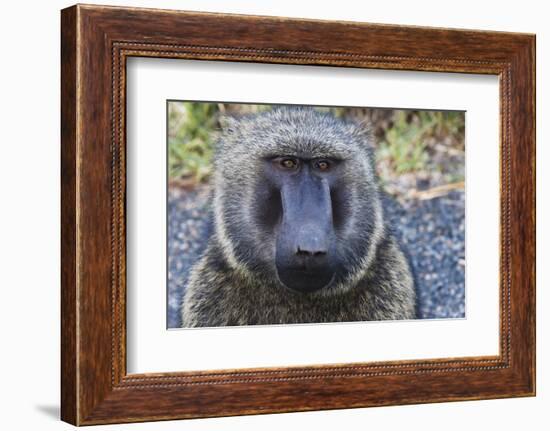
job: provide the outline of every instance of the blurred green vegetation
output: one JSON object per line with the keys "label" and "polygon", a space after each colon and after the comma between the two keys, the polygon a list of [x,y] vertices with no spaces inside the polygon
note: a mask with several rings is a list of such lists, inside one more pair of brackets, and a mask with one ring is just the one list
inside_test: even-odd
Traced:
{"label": "blurred green vegetation", "polygon": [[199,182],[207,178],[211,172],[211,162],[213,151],[213,131],[217,126],[217,105],[209,103],[188,103],[170,102],[168,112],[168,166],[170,178],[192,177]]}
{"label": "blurred green vegetation", "polygon": [[378,145],[377,152],[377,160],[387,160],[397,174],[425,170],[429,162],[429,148],[434,141],[442,142],[451,139],[454,146],[461,146],[463,152],[464,114],[460,112],[426,111],[416,111],[394,110],[392,125],[388,127]]}
{"label": "blurred green vegetation", "polygon": [[[463,112],[437,111],[397,110],[376,108],[317,108],[320,110],[332,112],[336,117],[348,117],[357,120],[364,120],[371,125],[375,139],[376,163],[382,166],[379,170],[383,182],[388,181],[388,177],[429,171],[446,173],[449,181],[462,181],[464,176],[464,126],[465,116]],[[213,146],[220,131],[220,114],[245,114],[271,109],[270,105],[227,104],[192,102],[170,102],[168,106],[168,166],[170,179],[195,183],[207,180],[212,172],[212,164]]]}

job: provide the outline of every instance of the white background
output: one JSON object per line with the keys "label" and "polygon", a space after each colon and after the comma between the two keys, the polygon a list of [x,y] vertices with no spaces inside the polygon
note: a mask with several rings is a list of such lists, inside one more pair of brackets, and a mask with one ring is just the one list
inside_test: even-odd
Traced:
{"label": "white background", "polygon": [[[71,428],[57,420],[59,404],[59,46],[59,10],[70,2],[52,0],[47,2],[4,2],[0,19],[2,58],[0,86],[1,103],[0,202],[0,285],[3,295],[0,305],[2,328],[0,400],[2,407],[0,421],[2,428],[13,430],[24,429],[54,430]],[[537,273],[538,397],[531,398],[317,412],[99,427],[95,429],[200,430],[314,429],[321,430],[348,429],[466,430],[488,428],[501,430],[546,429],[550,421],[549,324],[549,297],[544,288],[550,281],[546,263],[550,258],[550,231],[543,221],[550,218],[549,184],[550,170],[544,168],[550,161],[549,137],[550,127],[543,120],[550,117],[548,53],[550,49],[549,15],[542,1],[486,2],[464,0],[443,5],[440,1],[425,1],[361,2],[354,0],[323,2],[280,0],[251,2],[231,0],[166,1],[140,0],[112,2],[105,0],[101,3],[165,8],[364,21],[386,23],[529,32],[537,32],[537,92],[538,188],[537,217],[539,221],[537,244],[539,265]]]}
{"label": "white background", "polygon": [[[395,71],[361,70],[361,69],[195,61],[167,59],[135,58],[128,62],[127,88],[128,138],[127,148],[128,192],[127,204],[128,292],[128,373],[340,363],[470,356],[498,355],[499,257],[499,184],[499,85],[497,76]],[[166,144],[166,99],[185,99],[197,100],[315,104],[460,110],[466,113],[466,319],[459,319],[341,323],[325,325],[276,325],[253,327],[166,330]]]}

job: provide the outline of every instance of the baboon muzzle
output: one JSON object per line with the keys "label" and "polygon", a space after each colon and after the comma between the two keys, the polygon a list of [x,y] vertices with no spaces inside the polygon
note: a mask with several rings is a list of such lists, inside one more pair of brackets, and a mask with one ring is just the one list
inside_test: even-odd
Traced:
{"label": "baboon muzzle", "polygon": [[303,292],[313,292],[329,285],[334,277],[334,271],[331,262],[333,252],[334,232],[330,189],[326,180],[304,172],[285,182],[281,188],[282,216],[281,221],[277,229],[276,258],[277,273],[281,282],[287,287],[293,290]]}

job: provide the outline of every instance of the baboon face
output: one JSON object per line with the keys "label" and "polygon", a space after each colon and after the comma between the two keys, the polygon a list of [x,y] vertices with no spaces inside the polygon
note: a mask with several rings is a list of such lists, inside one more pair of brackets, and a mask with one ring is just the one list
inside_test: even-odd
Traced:
{"label": "baboon face", "polygon": [[336,242],[331,192],[338,182],[339,171],[342,167],[343,160],[324,158],[306,158],[288,154],[265,159],[263,173],[270,198],[264,203],[265,207],[262,212],[269,217],[263,221],[266,228],[271,229],[275,237],[275,264],[278,278],[282,284],[291,289],[302,292],[311,292],[330,285],[334,281],[336,270],[339,266]]}
{"label": "baboon face", "polygon": [[228,261],[252,276],[283,289],[305,294],[350,288],[353,280],[363,275],[381,230],[382,218],[378,194],[368,147],[367,136],[362,129],[311,109],[290,109],[286,108],[234,121],[226,132],[216,157],[215,200],[216,229]]}

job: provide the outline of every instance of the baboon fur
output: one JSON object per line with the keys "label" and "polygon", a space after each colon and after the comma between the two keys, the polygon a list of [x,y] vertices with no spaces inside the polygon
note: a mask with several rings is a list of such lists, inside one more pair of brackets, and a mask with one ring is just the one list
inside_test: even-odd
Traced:
{"label": "baboon fur", "polygon": [[[214,230],[204,254],[192,269],[182,305],[182,327],[200,327],[271,324],[415,319],[415,287],[409,263],[385,221],[374,166],[368,127],[336,118],[332,115],[310,108],[279,107],[271,111],[235,118],[226,118],[214,159],[213,190],[213,206]],[[282,286],[277,277],[274,262],[275,244],[272,232],[267,232],[258,224],[255,214],[262,203],[257,191],[262,178],[260,167],[262,158],[296,153],[316,157],[336,157],[344,161],[345,169],[341,180],[345,182],[345,193],[334,205],[344,205],[346,218],[336,240],[339,253],[345,260],[345,269],[330,287],[306,294],[295,292]]]}

